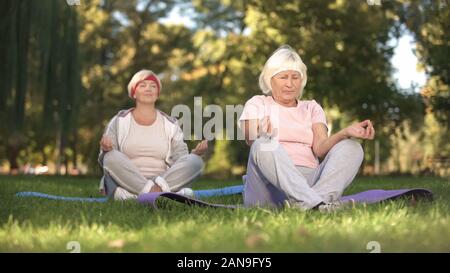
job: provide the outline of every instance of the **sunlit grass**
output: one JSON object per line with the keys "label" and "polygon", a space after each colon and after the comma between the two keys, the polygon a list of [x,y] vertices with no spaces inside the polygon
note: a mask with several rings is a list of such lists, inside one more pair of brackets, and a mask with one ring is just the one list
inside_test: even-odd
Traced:
{"label": "sunlit grass", "polygon": [[[345,193],[349,194],[374,188],[393,189],[417,187],[431,189],[435,195],[435,201],[412,204],[408,201],[402,200],[372,205],[361,205],[333,214],[321,214],[317,212],[302,212],[295,209],[268,210],[264,209],[240,209],[234,210],[191,207],[169,201],[161,201],[159,211],[133,202],[82,203],[14,197],[17,191],[38,191],[56,195],[96,197],[97,178],[39,177],[0,177],[1,210],[0,215],[0,252],[68,252],[67,243],[71,241],[79,241],[82,252],[369,252],[366,245],[371,241],[379,242],[382,252],[450,252],[450,183],[449,179],[425,178],[358,178]],[[200,181],[195,184],[196,189],[212,188],[240,184],[239,180],[229,181]],[[242,203],[242,196],[236,195],[206,199],[210,202],[233,204]]]}

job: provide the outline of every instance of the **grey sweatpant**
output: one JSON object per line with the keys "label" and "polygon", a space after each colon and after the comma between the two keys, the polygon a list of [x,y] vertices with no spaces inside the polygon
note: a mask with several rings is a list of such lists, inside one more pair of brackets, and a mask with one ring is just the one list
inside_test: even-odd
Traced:
{"label": "grey sweatpant", "polygon": [[295,166],[284,149],[278,141],[267,137],[259,137],[252,145],[248,162],[247,173],[245,177],[244,196],[244,206],[282,206],[286,200],[292,202],[305,209],[309,209],[322,202],[329,202],[337,200],[341,197],[344,189],[350,185],[357,173],[363,160],[364,153],[362,147],[357,141],[349,139],[342,140],[332,147],[324,159],[317,168]]}
{"label": "grey sweatpant", "polygon": [[[105,177],[105,182],[106,192],[108,196],[114,196],[114,193],[117,187],[121,187],[132,194],[139,195],[150,181],[142,175],[139,170],[126,155],[116,150],[113,150],[106,153],[103,160],[103,166]],[[192,183],[194,179],[200,175],[204,164],[202,159],[200,156],[193,154],[188,154],[178,159],[167,171],[160,175],[167,183],[170,188],[170,191],[175,192]],[[151,177],[150,180],[154,180],[157,177]]]}

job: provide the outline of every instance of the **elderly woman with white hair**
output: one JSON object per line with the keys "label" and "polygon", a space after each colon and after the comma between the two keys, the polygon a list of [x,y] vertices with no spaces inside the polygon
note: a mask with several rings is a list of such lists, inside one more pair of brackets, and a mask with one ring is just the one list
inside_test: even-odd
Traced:
{"label": "elderly woman with white hair", "polygon": [[176,120],[156,108],[155,104],[160,94],[162,87],[158,76],[150,70],[141,70],[134,75],[128,85],[128,96],[135,101],[135,107],[121,111],[110,121],[100,142],[101,148],[98,160],[104,173],[100,183],[100,191],[117,200],[135,199],[139,194],[151,192],[176,192],[187,195],[192,195],[192,190],[186,187],[192,183],[201,173],[203,166],[203,161],[201,157],[207,150],[207,142],[203,141],[189,154],[187,146],[183,139],[183,133]]}
{"label": "elderly woman with white hair", "polygon": [[359,142],[349,138],[373,139],[375,131],[370,120],[357,123],[329,136],[325,113],[320,105],[314,100],[300,100],[307,81],[307,69],[300,57],[291,47],[285,45],[276,50],[266,62],[259,79],[259,85],[264,95],[256,95],[246,102],[240,121],[247,142],[251,147],[244,187],[244,205],[249,206],[286,206],[299,208],[303,210],[316,209],[322,211],[333,211],[342,207],[340,199],[345,188],[351,184],[359,169],[364,157],[363,150]]}

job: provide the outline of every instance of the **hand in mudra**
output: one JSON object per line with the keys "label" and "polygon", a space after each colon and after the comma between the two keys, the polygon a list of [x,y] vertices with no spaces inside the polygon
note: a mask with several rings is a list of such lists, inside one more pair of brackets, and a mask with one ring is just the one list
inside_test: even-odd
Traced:
{"label": "hand in mudra", "polygon": [[202,156],[207,152],[208,148],[208,141],[206,140],[204,140],[198,144],[192,151],[193,154],[198,154],[196,155]]}
{"label": "hand in mudra", "polygon": [[106,135],[103,135],[102,140],[101,138],[100,145],[101,149],[105,152],[108,152],[112,150],[113,148],[112,141],[110,137]]}
{"label": "hand in mudra", "polygon": [[276,128],[273,128],[272,125],[271,121],[269,116],[267,116],[259,120],[258,127],[258,136],[264,136],[273,137],[275,136],[277,132]]}
{"label": "hand in mudra", "polygon": [[354,124],[344,129],[344,134],[348,137],[353,137],[363,139],[370,139],[370,140],[374,139],[375,133],[375,132],[374,128],[370,120],[365,120],[365,121]]}

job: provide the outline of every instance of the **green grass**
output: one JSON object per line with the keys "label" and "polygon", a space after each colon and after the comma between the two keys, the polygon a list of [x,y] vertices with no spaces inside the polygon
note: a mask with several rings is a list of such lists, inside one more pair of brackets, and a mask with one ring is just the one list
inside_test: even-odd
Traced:
{"label": "green grass", "polygon": [[[82,252],[367,252],[367,242],[378,241],[382,252],[450,252],[450,180],[434,178],[358,178],[345,193],[349,194],[374,188],[395,189],[417,187],[431,189],[435,195],[435,202],[419,202],[415,204],[401,200],[372,205],[358,205],[354,208],[331,214],[323,214],[316,212],[303,212],[293,209],[268,210],[264,209],[242,209],[234,210],[191,207],[168,201],[161,202],[161,209],[156,211],[132,201],[99,203],[66,202],[33,198],[16,198],[15,193],[21,191],[35,191],[67,196],[96,196],[98,180],[94,178],[48,177],[16,177],[0,176],[0,196],[1,200],[0,223],[0,252],[67,252],[68,241],[79,241]],[[230,181],[197,181],[195,189],[214,188],[239,184],[240,180]],[[211,198],[206,201],[225,203],[242,203],[241,195]]]}

